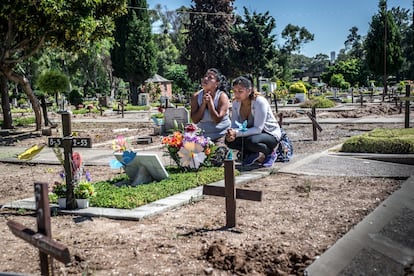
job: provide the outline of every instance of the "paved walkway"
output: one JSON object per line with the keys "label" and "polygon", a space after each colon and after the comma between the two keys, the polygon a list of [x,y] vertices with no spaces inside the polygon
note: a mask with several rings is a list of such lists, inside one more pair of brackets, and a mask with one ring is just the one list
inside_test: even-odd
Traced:
{"label": "paved walkway", "polygon": [[[328,150],[323,152],[307,156],[295,155],[292,161],[288,163],[276,163],[274,167],[280,172],[287,173],[317,175],[387,177],[407,179],[399,190],[394,193],[362,221],[337,242],[306,269],[306,275],[404,275],[404,268],[410,265],[414,274],[414,168],[412,155],[351,155],[334,153]],[[125,210],[106,208],[91,208],[70,211],[66,210],[61,212],[87,216],[102,216],[119,219],[137,220],[154,215],[201,198],[201,188],[195,188],[132,210]],[[107,164],[113,157],[111,150],[93,149],[81,149],[86,164]],[[270,169],[261,169],[252,171],[244,172],[236,178],[236,184],[264,177],[270,173]],[[11,147],[0,147],[0,162],[12,162],[17,160],[12,156],[20,150]],[[50,149],[46,149],[32,161],[44,163],[54,163],[55,157]],[[33,199],[26,199],[8,204],[3,207],[34,209]],[[398,164],[386,162],[388,160],[404,160],[404,164]],[[404,120],[398,121],[394,118],[391,123],[404,123]],[[380,121],[385,122],[384,118],[375,118],[376,122]],[[221,186],[225,184],[221,181],[213,184]],[[162,153],[158,149],[152,148],[153,152]],[[335,119],[329,119],[333,123]],[[370,123],[361,119],[365,123]]]}

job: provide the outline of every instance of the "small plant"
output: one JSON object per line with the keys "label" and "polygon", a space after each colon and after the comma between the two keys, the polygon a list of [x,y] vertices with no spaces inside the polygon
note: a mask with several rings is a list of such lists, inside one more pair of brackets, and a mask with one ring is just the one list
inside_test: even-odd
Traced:
{"label": "small plant", "polygon": [[307,89],[304,83],[300,81],[296,82],[289,86],[289,93],[294,94],[298,93],[302,93],[306,94],[307,93]]}
{"label": "small plant", "polygon": [[80,199],[87,199],[96,196],[95,188],[92,183],[91,183],[87,181],[82,181],[77,185],[75,186],[74,190],[74,194],[75,198]]}
{"label": "small plant", "polygon": [[58,199],[59,198],[66,198],[66,190],[67,192],[66,184],[64,183],[59,182],[55,182],[52,189],[52,193],[56,195]]}

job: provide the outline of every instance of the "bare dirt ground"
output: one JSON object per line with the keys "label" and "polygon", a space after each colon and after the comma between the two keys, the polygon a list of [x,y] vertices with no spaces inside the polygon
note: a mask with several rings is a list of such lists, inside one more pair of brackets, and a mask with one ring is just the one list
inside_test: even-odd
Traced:
{"label": "bare dirt ground", "polygon": [[[71,265],[65,266],[58,262],[54,262],[55,273],[59,275],[302,275],[305,268],[369,213],[400,186],[401,180],[363,177],[330,177],[291,175],[276,173],[265,178],[243,185],[243,188],[263,191],[263,202],[237,201],[237,227],[230,229],[225,228],[225,207],[223,198],[207,197],[200,201],[141,221],[129,221],[62,215],[52,217],[52,238],[68,246],[72,259]],[[9,220],[17,221],[35,230],[36,219],[33,213],[22,210],[0,209],[0,272],[17,272],[27,274],[40,274],[38,252],[35,248],[13,235],[5,224]],[[6,164],[0,162],[0,206],[13,200],[33,196],[33,181],[52,182],[60,167],[49,165]],[[324,125],[317,141],[312,141],[311,125],[291,125],[284,126],[294,145],[295,155],[309,154],[325,150],[340,143],[348,137],[383,125]],[[113,129],[123,129],[122,133],[126,135],[150,134],[153,129],[124,124],[109,125],[74,124],[73,130],[89,132],[103,141],[108,141],[114,138]],[[397,112],[393,109],[376,107],[350,112],[320,114],[329,117],[370,116],[374,113],[382,115]],[[105,167],[93,167],[94,180],[107,179],[114,176],[114,172]],[[31,145],[43,137],[22,141],[18,145]],[[293,113],[284,116],[298,116]],[[276,163],[276,169],[283,164]]]}

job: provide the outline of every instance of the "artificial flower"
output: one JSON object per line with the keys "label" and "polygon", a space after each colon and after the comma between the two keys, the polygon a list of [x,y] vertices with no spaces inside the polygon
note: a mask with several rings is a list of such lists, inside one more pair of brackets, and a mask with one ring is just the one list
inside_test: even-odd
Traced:
{"label": "artificial flower", "polygon": [[194,169],[198,169],[200,166],[204,161],[206,157],[206,155],[203,150],[204,150],[202,146],[201,145],[194,142],[187,142],[179,149],[178,154],[180,158],[180,162],[181,166],[186,167],[188,167]]}
{"label": "artificial flower", "polygon": [[201,130],[194,124],[189,124],[184,127],[184,132],[176,131],[170,135],[162,138],[162,144],[166,145],[167,150],[170,156],[179,168],[183,170],[190,169],[197,169],[201,166],[207,166],[211,165],[210,158],[214,153],[215,149],[214,143],[208,138],[200,134]]}

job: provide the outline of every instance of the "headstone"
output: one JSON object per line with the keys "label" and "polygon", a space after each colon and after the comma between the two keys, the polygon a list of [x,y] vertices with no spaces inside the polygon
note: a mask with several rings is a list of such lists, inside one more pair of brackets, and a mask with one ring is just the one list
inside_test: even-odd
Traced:
{"label": "headstone", "polygon": [[149,94],[147,93],[140,93],[139,96],[138,100],[138,104],[141,106],[145,106],[149,105]]}
{"label": "headstone", "polygon": [[[135,157],[132,161],[127,164],[124,164],[124,168],[126,173],[131,181],[132,186],[149,183],[155,181],[159,181],[169,177],[169,175],[162,163],[159,157],[156,153],[142,152],[137,152]],[[115,153],[115,158],[123,164],[123,153]]]}
{"label": "headstone", "polygon": [[105,107],[109,107],[110,105],[110,97],[108,96],[101,96],[103,97],[99,97],[98,100],[100,106]]}
{"label": "headstone", "polygon": [[170,130],[175,128],[175,121],[179,127],[182,125],[186,126],[185,125],[189,123],[189,112],[186,108],[182,107],[178,107],[180,108],[167,108],[164,113],[164,120],[165,120],[164,124],[164,128],[167,132]]}

